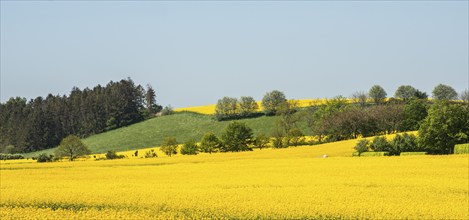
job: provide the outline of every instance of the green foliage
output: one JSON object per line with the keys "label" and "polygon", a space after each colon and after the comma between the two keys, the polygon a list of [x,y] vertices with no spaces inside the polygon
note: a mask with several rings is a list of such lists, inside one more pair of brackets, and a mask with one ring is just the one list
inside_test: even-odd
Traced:
{"label": "green foliage", "polygon": [[445,101],[441,101],[434,104],[429,110],[428,115],[422,123],[419,130],[419,134],[418,143],[428,152],[434,154],[449,154],[453,153],[453,149],[456,144],[467,143],[469,140],[469,111],[468,106],[464,106],[459,104],[452,104]]}
{"label": "green foliage", "polygon": [[215,116],[217,120],[222,121],[220,120],[232,119],[237,117],[239,112],[238,109],[238,101],[236,98],[230,97],[222,97],[224,98],[218,100],[215,109]]}
{"label": "green foliage", "polygon": [[224,152],[235,151],[244,151],[253,150],[248,146],[254,142],[252,129],[248,127],[245,123],[235,121],[230,123],[225,129],[224,133],[222,134],[221,138],[223,145],[220,150]]}
{"label": "green foliage", "polygon": [[287,144],[288,146],[292,146],[296,147],[300,145],[304,145],[305,144],[305,140],[304,135],[301,131],[301,130],[296,127],[295,127],[289,131],[286,138],[288,139]]}
{"label": "green foliage", "polygon": [[9,160],[24,159],[24,156],[20,154],[6,154],[0,153],[0,160]]}
{"label": "green foliage", "polygon": [[469,154],[469,143],[465,143],[467,144],[459,144],[455,145],[454,152],[454,154]]}
{"label": "green foliage", "polygon": [[258,108],[258,105],[254,98],[250,96],[242,96],[239,101],[239,111],[240,117],[247,117],[255,113]]}
{"label": "green foliage", "polygon": [[284,148],[288,147],[288,143],[285,143],[284,138],[285,140],[286,135],[284,129],[281,128],[281,126],[278,126],[278,121],[277,123],[277,127],[276,125],[272,133],[273,140],[272,141],[272,147],[275,148]]}
{"label": "green foliage", "polygon": [[415,94],[417,90],[413,87],[409,85],[403,85],[399,86],[395,93],[394,97],[397,98],[404,99],[402,100],[407,100],[413,97],[414,97]]}
{"label": "green foliage", "polygon": [[125,155],[121,155],[115,154],[117,153],[113,150],[109,151],[107,151],[105,155],[106,159],[110,160],[115,159],[120,159],[125,158]]}
{"label": "green foliage", "polygon": [[130,78],[115,82],[109,82],[105,87],[98,85],[91,89],[89,88],[81,89],[74,87],[68,96],[50,95],[46,97],[38,97],[29,101],[23,98],[12,98],[5,103],[0,103],[0,146],[5,146],[10,145],[15,146],[14,152],[8,153],[30,152],[42,150],[58,146],[61,140],[70,134],[72,134],[83,137],[126,126],[142,121],[146,112],[143,105],[144,89],[140,85],[136,85]]}
{"label": "green foliage", "polygon": [[44,153],[42,154],[40,154],[37,158],[37,162],[41,163],[44,162],[52,162],[54,157],[53,155],[48,155]]}
{"label": "green foliage", "polygon": [[271,91],[265,94],[262,100],[262,106],[264,107],[264,111],[266,115],[275,115],[278,109],[283,103],[287,102],[286,96],[283,92],[276,90]]}
{"label": "green foliage", "polygon": [[158,112],[162,110],[162,106],[156,104],[156,95],[155,91],[150,84],[147,84],[147,87],[144,98],[145,108],[146,106],[146,111],[151,119],[151,117],[152,117]]}
{"label": "green foliage", "polygon": [[400,155],[401,152],[418,152],[422,150],[417,143],[417,139],[414,135],[405,133],[401,135],[397,134],[390,143],[391,147],[390,152],[391,155]]}
{"label": "green foliage", "polygon": [[403,137],[401,135],[397,134],[390,143],[391,148],[390,149],[390,154],[393,155],[399,155],[402,150],[401,151],[401,146],[403,146],[405,145],[405,141]]}
{"label": "green foliage", "polygon": [[371,87],[368,94],[369,94],[369,97],[375,102],[373,103],[379,104],[384,103],[385,99],[387,95],[386,91],[380,86],[379,85],[375,85]]}
{"label": "green foliage", "polygon": [[15,146],[11,145],[6,145],[8,146],[0,146],[0,152],[6,154],[14,154],[16,153],[16,149]]}
{"label": "green foliage", "polygon": [[[84,139],[84,143],[92,149],[93,153],[104,153],[109,150],[124,151],[153,147],[154,146],[161,146],[165,137],[174,136],[178,140],[185,141],[191,139],[200,140],[207,133],[211,132],[219,137],[225,128],[231,121],[215,121],[212,116],[187,112],[183,112],[168,116],[162,117],[157,117],[129,126],[89,137]],[[275,125],[278,116],[269,117],[263,116],[261,117],[237,120],[245,123],[251,128],[255,134],[270,134],[272,129]],[[306,126],[302,124],[298,124],[303,132],[307,132]],[[30,157],[39,153],[25,154]],[[44,152],[50,153],[48,150]]]}
{"label": "green foliage", "polygon": [[65,156],[69,157],[70,162],[71,161],[80,156],[84,156],[85,155],[90,154],[90,150],[85,146],[79,137],[72,135],[70,135],[62,140],[59,147],[55,150],[55,153],[54,153],[57,158],[60,158]]}
{"label": "green foliage", "polygon": [[169,106],[166,106],[162,109],[161,114],[162,116],[171,115],[174,113],[173,108],[172,109],[171,105],[167,105]]}
{"label": "green foliage", "polygon": [[360,157],[368,157],[383,156],[388,156],[390,155],[389,152],[364,152],[360,154]]}
{"label": "green foliage", "polygon": [[258,134],[260,135],[256,135],[258,136],[256,137],[254,142],[256,147],[260,149],[266,148],[270,142],[270,138],[264,134]]}
{"label": "green foliage", "polygon": [[391,150],[391,146],[390,144],[385,137],[379,136],[375,136],[377,137],[374,137],[371,144],[370,145],[370,149],[372,149],[374,151],[389,151]]}
{"label": "green foliage", "polygon": [[280,129],[283,133],[288,135],[288,134],[292,129],[296,127],[297,123],[301,120],[301,114],[295,114],[297,111],[297,103],[293,101],[289,101],[281,104],[280,105],[277,109],[277,110],[276,114],[280,117],[277,118],[277,129]]}
{"label": "green foliage", "polygon": [[422,150],[419,146],[417,142],[417,139],[415,135],[411,134],[404,133],[402,136],[404,140],[404,145],[400,147],[402,153],[403,152],[418,152]]}
{"label": "green foliage", "polygon": [[209,132],[204,135],[201,141],[200,147],[200,151],[203,152],[208,153],[217,152],[220,148],[222,143],[214,133]]}
{"label": "green foliage", "polygon": [[156,151],[153,149],[149,149],[151,150],[146,151],[144,157],[147,158],[153,158],[158,157]]}
{"label": "green foliage", "polygon": [[363,153],[368,151],[370,147],[370,141],[369,141],[365,139],[361,139],[361,141],[360,139],[354,148],[357,152],[358,152],[359,156]]}
{"label": "green foliage", "polygon": [[194,155],[198,154],[199,148],[196,141],[194,140],[187,140],[183,145],[180,150],[180,153],[183,155]]}
{"label": "green foliage", "polygon": [[402,152],[401,151],[400,156],[406,156],[421,155],[427,155],[427,152]]}
{"label": "green foliage", "polygon": [[427,99],[428,97],[427,93],[425,92],[423,92],[417,89],[415,92],[414,97],[418,99]]}
{"label": "green foliage", "polygon": [[338,96],[326,101],[324,105],[309,107],[306,113],[306,121],[312,132],[312,135],[318,136],[319,142],[321,142],[325,139],[322,138],[327,135],[329,141],[334,135],[329,134],[336,132],[331,127],[332,122],[330,119],[340,112],[344,111],[348,106],[346,98]]}
{"label": "green foliage", "polygon": [[411,131],[418,130],[423,120],[427,117],[428,113],[427,106],[425,101],[420,99],[416,99],[409,101],[404,107],[404,119],[402,122],[400,130],[403,131]]}
{"label": "green foliage", "polygon": [[162,152],[163,152],[170,157],[173,155],[177,154],[178,143],[175,137],[168,137],[166,138],[165,138],[161,147],[160,148]]}
{"label": "green foliage", "polygon": [[440,84],[436,86],[432,92],[434,98],[438,100],[453,100],[457,98],[458,96],[457,92],[450,86],[442,84]]}

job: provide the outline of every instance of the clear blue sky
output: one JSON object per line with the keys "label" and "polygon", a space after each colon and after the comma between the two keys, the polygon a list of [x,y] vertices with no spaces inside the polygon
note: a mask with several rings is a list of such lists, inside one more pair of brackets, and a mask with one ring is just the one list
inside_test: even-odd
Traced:
{"label": "clear blue sky", "polygon": [[414,1],[410,2],[398,1],[318,1],[230,2],[226,1],[204,2],[164,2],[86,1],[58,2],[50,1],[30,2],[1,1],[1,101],[5,102],[9,97],[20,96],[28,99],[49,94],[68,94],[74,85],[82,88],[130,77],[137,83],[144,85],[150,83],[156,90],[158,103],[175,107],[210,104],[225,96],[238,97],[248,95],[260,100],[267,91],[275,89],[284,91],[288,98],[300,98],[333,97],[337,95],[349,96],[357,90],[367,91],[373,84],[380,84],[391,97],[399,85],[411,85],[430,94],[434,86],[440,83],[451,85],[459,92],[469,87],[468,1]]}

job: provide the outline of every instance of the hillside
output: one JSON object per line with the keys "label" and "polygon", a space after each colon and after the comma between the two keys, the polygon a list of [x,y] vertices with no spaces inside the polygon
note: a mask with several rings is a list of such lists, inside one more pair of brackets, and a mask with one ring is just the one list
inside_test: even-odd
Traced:
{"label": "hillside", "polygon": [[[92,153],[101,153],[109,150],[122,151],[159,146],[163,141],[165,137],[174,136],[181,143],[190,139],[200,140],[203,135],[208,132],[213,132],[218,135],[220,134],[230,121],[215,121],[212,116],[188,112],[182,112],[172,115],[158,117],[118,129],[91,136],[83,140],[86,145],[91,149]],[[255,134],[271,134],[272,130],[275,125],[276,117],[269,117],[264,116],[256,118],[242,119],[239,122],[245,122],[248,126],[252,128]],[[25,154],[28,157],[42,153],[51,153],[54,149],[52,149]],[[309,132],[304,125],[302,128],[305,133]]]}
{"label": "hillside", "polygon": [[[210,115],[215,113],[216,104],[210,104],[212,105],[199,106],[195,106],[180,108],[176,108],[175,111],[177,112],[181,112],[185,111],[194,112],[202,114]],[[325,103],[327,99],[300,99],[298,100],[288,100],[295,103],[297,107],[305,107],[318,105],[323,104]],[[263,111],[264,109],[262,106],[261,101],[257,101],[257,103],[259,107],[258,111]],[[348,101],[350,102],[353,100],[349,99]]]}

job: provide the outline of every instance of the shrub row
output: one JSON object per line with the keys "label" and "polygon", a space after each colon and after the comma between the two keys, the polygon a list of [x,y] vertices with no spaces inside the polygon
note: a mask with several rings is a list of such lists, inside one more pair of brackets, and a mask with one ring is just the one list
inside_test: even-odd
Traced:
{"label": "shrub row", "polygon": [[6,154],[0,153],[0,160],[11,160],[20,159],[24,159],[24,156],[20,154]]}
{"label": "shrub row", "polygon": [[355,152],[351,155],[353,156],[370,157],[377,156],[389,156],[389,152],[383,151],[379,152],[361,152],[363,153]]}
{"label": "shrub row", "polygon": [[454,150],[454,154],[469,154],[469,143],[465,143],[467,144],[461,144],[455,145]]}
{"label": "shrub row", "polygon": [[48,155],[45,153],[40,154],[37,158],[35,158],[33,156],[33,161],[34,159],[38,160],[36,161],[40,163],[47,162],[51,162],[55,160],[57,160],[59,159],[53,156],[55,155]]}
{"label": "shrub row", "polygon": [[125,155],[119,155],[113,150],[109,150],[111,151],[107,151],[106,155],[105,153],[106,159],[111,159],[109,160],[116,159],[120,159],[125,158]]}
{"label": "shrub row", "polygon": [[376,137],[371,141],[364,139],[360,140],[355,147],[355,150],[360,154],[364,152],[372,151],[377,152],[389,152],[389,155],[400,155],[401,152],[422,152],[422,150],[417,143],[417,138],[412,134],[403,133],[402,135],[398,134],[389,142],[385,137],[379,137],[381,136]]}
{"label": "shrub row", "polygon": [[427,152],[402,152],[401,151],[400,156],[404,156],[419,155],[427,155]]}

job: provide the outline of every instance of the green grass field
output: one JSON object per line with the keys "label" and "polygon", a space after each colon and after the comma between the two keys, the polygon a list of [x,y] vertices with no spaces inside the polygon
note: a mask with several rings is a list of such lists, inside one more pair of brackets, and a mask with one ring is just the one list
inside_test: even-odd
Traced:
{"label": "green grass field", "polygon": [[[91,136],[83,140],[86,145],[91,149],[92,153],[102,153],[111,150],[122,151],[152,147],[161,145],[165,137],[174,136],[181,143],[190,139],[200,140],[205,133],[209,132],[213,132],[218,135],[222,133],[224,129],[231,121],[217,121],[211,116],[188,112],[182,112],[176,114],[154,118],[126,127]],[[270,135],[274,129],[277,117],[269,117],[263,116],[261,117],[237,120],[240,122],[245,122],[249,127],[253,129],[255,135],[262,133]],[[54,149],[46,150],[25,154],[26,158],[44,153],[51,154]],[[305,133],[309,132],[306,126],[301,124],[300,126]]]}

